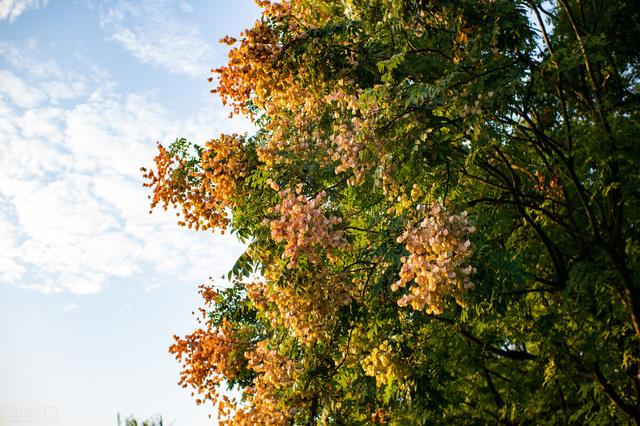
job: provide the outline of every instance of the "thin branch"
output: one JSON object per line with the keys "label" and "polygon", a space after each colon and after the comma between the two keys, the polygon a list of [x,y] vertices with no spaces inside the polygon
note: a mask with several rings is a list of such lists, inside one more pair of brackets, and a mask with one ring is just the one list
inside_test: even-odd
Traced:
{"label": "thin branch", "polygon": [[626,415],[635,421],[636,424],[640,424],[640,410],[624,401],[617,393],[612,385],[605,378],[598,365],[591,369],[591,376],[594,377],[606,395],[616,406],[621,411]]}

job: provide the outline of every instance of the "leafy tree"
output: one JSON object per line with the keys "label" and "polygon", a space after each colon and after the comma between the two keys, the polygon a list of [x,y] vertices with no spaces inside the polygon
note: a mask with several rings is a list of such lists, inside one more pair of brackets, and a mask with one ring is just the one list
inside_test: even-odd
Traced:
{"label": "leafy tree", "polygon": [[[138,420],[132,415],[126,418],[122,419],[120,414],[118,412],[117,419],[117,425],[120,426],[122,425],[127,426],[163,426],[163,418],[159,415],[155,415],[145,420]],[[121,422],[124,420],[124,423]]]}
{"label": "leafy tree", "polygon": [[171,351],[183,365],[181,384],[194,388],[198,401],[215,404],[222,424],[581,424],[640,423],[640,239],[639,50],[635,38],[640,26],[640,4],[634,1],[538,0],[291,0],[279,2],[259,1],[263,16],[239,37],[222,40],[233,46],[226,65],[218,69],[216,91],[235,113],[250,116],[259,128],[255,135],[222,135],[201,147],[179,140],[167,149],[160,145],[155,168],[144,173],[153,192],[152,206],[181,208],[181,224],[198,229],[229,229],[249,246],[229,274],[232,285],[225,289],[203,286],[202,327],[189,336],[177,337]]}

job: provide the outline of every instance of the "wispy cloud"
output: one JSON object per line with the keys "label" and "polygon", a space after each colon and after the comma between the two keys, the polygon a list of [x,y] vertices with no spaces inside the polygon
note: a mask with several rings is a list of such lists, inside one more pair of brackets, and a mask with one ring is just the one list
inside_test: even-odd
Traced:
{"label": "wispy cloud", "polygon": [[18,70],[37,77],[58,79],[63,78],[64,73],[60,66],[54,61],[42,54],[37,50],[38,44],[35,39],[29,39],[22,43],[13,43],[5,41],[0,41],[0,56],[12,66]]}
{"label": "wispy cloud", "polygon": [[[0,70],[0,82],[8,81],[12,84],[0,84],[0,223],[0,282],[43,292],[67,292],[82,294],[99,292],[108,284],[122,278],[137,277],[145,288],[152,288],[170,277],[192,283],[203,281],[211,274],[219,274],[241,247],[233,238],[194,233],[178,227],[173,217],[160,213],[148,216],[147,191],[142,187],[139,168],[149,164],[154,154],[154,140],[170,141],[177,136],[186,136],[199,141],[211,136],[215,126],[217,131],[243,131],[247,124],[225,120],[226,112],[211,107],[187,120],[173,120],[166,109],[150,93],[121,94],[110,84],[96,85],[89,76],[77,94],[69,81],[17,74],[10,70]],[[69,102],[57,104],[60,94],[47,85],[69,92]],[[28,55],[31,50],[23,48],[21,55]]]}
{"label": "wispy cloud", "polygon": [[16,20],[21,14],[30,9],[37,9],[45,6],[48,2],[48,0],[0,0],[0,21],[7,21],[12,22]]}
{"label": "wispy cloud", "polygon": [[179,18],[181,14],[188,13],[192,8],[188,3],[182,2],[177,3],[167,0],[154,0],[130,1],[122,0],[106,10],[101,17],[101,25],[109,39],[117,43],[142,62],[163,68],[172,73],[196,76],[204,76],[215,60],[215,51],[211,43],[204,40],[198,28],[194,23]]}
{"label": "wispy cloud", "polygon": [[22,108],[29,108],[36,107],[46,98],[41,92],[25,83],[25,82],[10,71],[4,70],[0,70],[0,96],[7,96],[13,103]]}
{"label": "wispy cloud", "polygon": [[[68,55],[65,64],[61,65],[53,60],[40,49],[36,40],[32,38],[20,43],[16,42],[0,41],[0,58],[14,71],[2,70],[2,78],[0,78],[0,92],[22,107],[29,108],[37,105],[46,99],[55,104],[85,96],[88,85],[97,83],[109,78],[108,73],[84,62],[84,60],[74,55]],[[37,81],[38,85],[30,85],[31,81]]]}

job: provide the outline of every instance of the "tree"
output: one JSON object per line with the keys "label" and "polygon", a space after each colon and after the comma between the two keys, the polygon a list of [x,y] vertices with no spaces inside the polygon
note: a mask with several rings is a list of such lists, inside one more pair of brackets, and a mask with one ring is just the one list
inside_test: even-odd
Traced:
{"label": "tree", "polygon": [[[124,426],[163,426],[163,418],[159,415],[155,415],[145,420],[138,420],[132,415],[124,419]],[[117,425],[120,426],[122,425],[122,418],[118,412],[117,419]]]}
{"label": "tree", "polygon": [[[214,403],[222,424],[529,424],[640,423],[640,238],[639,51],[634,38],[640,27],[640,5],[633,1],[393,0],[291,0],[279,2],[259,1],[263,16],[239,37],[222,40],[233,46],[227,64],[217,70],[217,92],[235,113],[250,116],[259,128],[255,135],[222,135],[201,147],[180,139],[168,148],[160,146],[155,168],[144,173],[153,192],[152,204],[181,208],[181,224],[198,229],[229,229],[249,246],[229,273],[229,287],[203,286],[202,327],[189,336],[177,337],[171,351],[183,365],[181,384],[195,388],[199,402]],[[242,397],[233,400],[223,388],[235,388]]]}

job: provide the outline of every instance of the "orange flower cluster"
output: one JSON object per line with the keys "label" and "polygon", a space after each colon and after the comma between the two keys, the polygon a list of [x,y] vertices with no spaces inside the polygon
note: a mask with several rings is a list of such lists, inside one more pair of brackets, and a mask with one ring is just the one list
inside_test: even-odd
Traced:
{"label": "orange flower cluster", "polygon": [[[143,178],[147,180],[142,186],[153,188],[153,195],[151,203],[151,209],[155,208],[158,204],[163,203],[163,207],[166,211],[169,205],[176,209],[178,203],[187,198],[184,193],[188,191],[188,183],[184,176],[179,176],[178,172],[184,164],[180,160],[177,155],[172,155],[165,147],[158,143],[157,146],[159,153],[154,157],[154,162],[157,170],[149,170],[145,168],[140,168],[143,173]],[[149,213],[153,212],[150,209]]]}
{"label": "orange flower cluster", "polygon": [[204,192],[211,195],[211,207],[219,211],[236,205],[236,201],[240,191],[241,182],[248,175],[248,167],[247,158],[241,141],[237,135],[223,135],[206,143],[206,149],[202,152],[201,166],[203,170],[201,187],[205,188]]}
{"label": "orange flower cluster", "polygon": [[475,268],[466,264],[471,253],[471,242],[467,237],[476,230],[473,226],[469,226],[466,212],[451,216],[441,204],[435,202],[426,218],[416,225],[408,225],[404,233],[396,240],[400,243],[404,241],[410,257],[401,259],[403,263],[399,281],[391,285],[394,292],[415,280],[415,285],[410,286],[409,292],[398,300],[398,305],[403,306],[409,305],[416,310],[426,309],[427,313],[439,314],[443,312],[445,295],[453,295],[459,304],[463,305],[461,296],[464,289],[474,288],[469,276],[475,272]]}
{"label": "orange flower cluster", "polygon": [[[290,162],[292,158],[307,160],[315,157],[324,166],[335,164],[335,173],[353,172],[353,176],[347,180],[349,184],[354,185],[361,183],[366,172],[371,169],[372,163],[365,159],[367,146],[372,146],[376,118],[375,113],[366,112],[359,102],[359,95],[348,90],[349,82],[339,81],[329,95],[323,95],[329,88],[303,84],[299,81],[295,81],[279,94],[287,103],[281,103],[276,109],[272,100],[270,104],[270,113],[280,117],[265,126],[269,131],[268,143],[258,149],[259,159],[269,166],[276,164],[281,166]],[[327,127],[320,125],[330,112],[331,125]]]}
{"label": "orange flower cluster", "polygon": [[[308,160],[315,157],[324,166],[335,164],[334,170],[336,174],[350,172],[354,175],[347,180],[349,185],[359,185],[363,180],[365,173],[372,168],[373,162],[367,158],[368,149],[376,151],[381,147],[376,144],[375,131],[378,117],[375,108],[371,108],[371,100],[363,101],[360,97],[361,93],[351,90],[352,82],[341,80],[331,87],[325,86],[302,85],[298,80],[286,88],[288,104],[282,104],[279,111],[270,111],[280,117],[265,126],[269,131],[268,143],[259,149],[259,157],[266,165],[287,164],[293,154],[299,159]],[[325,120],[330,113],[331,126],[325,127],[319,124]],[[273,101],[269,107],[274,108]],[[323,94],[330,90],[329,94]]]}
{"label": "orange flower cluster", "polygon": [[[205,326],[182,338],[174,336],[175,342],[169,350],[183,366],[180,376],[179,384],[183,387],[191,386],[200,395],[195,401],[200,404],[206,401],[218,402],[220,412],[228,410],[231,402],[217,391],[224,379],[232,379],[237,376],[242,364],[246,362],[243,355],[250,346],[249,341],[237,338],[243,334],[241,330],[236,330],[234,325],[224,320],[220,326],[214,328],[207,320],[206,310],[201,307],[198,321],[201,325],[204,321]],[[205,307],[211,303],[216,294],[214,290],[208,287],[202,286],[200,292],[205,300]]]}
{"label": "orange flower cluster", "polygon": [[[285,164],[293,153],[297,158],[306,159],[310,153],[325,155],[320,159],[322,163],[337,162],[336,174],[349,170],[355,173],[348,183],[358,184],[372,164],[363,160],[362,151],[366,145],[364,135],[372,134],[364,131],[374,127],[369,122],[377,116],[368,107],[364,108],[358,105],[358,95],[350,92],[353,82],[341,81],[329,87],[306,67],[290,68],[281,64],[285,56],[291,54],[292,46],[308,37],[308,31],[322,25],[331,16],[327,8],[312,8],[303,1],[258,1],[263,10],[263,19],[256,22],[252,28],[243,32],[239,41],[228,36],[221,41],[227,44],[238,44],[229,52],[229,60],[226,65],[214,70],[219,79],[217,88],[213,91],[221,96],[223,102],[232,104],[234,112],[253,116],[256,107],[270,117],[279,117],[265,124],[267,143],[258,149],[259,160],[268,166]],[[319,130],[318,124],[323,121],[323,114],[329,110],[335,114],[334,123],[329,129]],[[282,40],[282,32],[287,33],[287,40]],[[329,89],[333,93],[325,95]]]}
{"label": "orange flower cluster", "polygon": [[[280,41],[283,32],[293,40],[303,36],[308,29],[315,28],[328,20],[330,15],[326,9],[308,7],[305,1],[293,0],[275,1],[257,0],[258,5],[263,8],[262,19],[255,22],[253,27],[242,32],[238,46],[234,47],[228,54],[229,60],[225,66],[212,70],[219,78],[218,87],[211,92],[219,94],[225,104],[230,102],[235,113],[252,115],[248,108],[249,103],[267,111],[287,104],[296,99],[295,93],[302,86],[295,83],[300,80],[299,72],[293,72],[280,66],[278,59],[289,48]],[[237,43],[234,38],[227,37],[220,41],[227,44]],[[289,91],[293,86],[295,91]]]}
{"label": "orange flower cluster", "polygon": [[347,247],[347,241],[343,231],[334,229],[334,227],[342,222],[342,218],[335,216],[326,216],[321,209],[325,201],[326,194],[323,190],[316,196],[310,199],[303,195],[301,186],[297,187],[295,194],[290,188],[279,192],[282,201],[271,210],[280,216],[270,222],[271,236],[275,242],[287,242],[282,257],[289,260],[287,268],[291,269],[297,267],[299,255],[304,254],[312,261],[319,261],[315,248],[319,247],[325,250],[329,259],[334,261],[333,250]]}
{"label": "orange flower cluster", "polygon": [[[211,70],[219,75],[219,86],[211,92],[219,94],[226,105],[230,101],[235,113],[250,115],[247,105],[248,101],[253,98],[257,101],[256,105],[260,107],[264,106],[263,102],[278,85],[278,81],[274,77],[277,71],[268,65],[274,63],[281,48],[276,31],[263,21],[257,21],[252,29],[245,30],[241,35],[242,39],[240,45],[229,52],[229,60],[226,66]],[[229,38],[226,43],[233,42]]]}
{"label": "orange flower cluster", "polygon": [[269,103],[268,108],[268,113],[279,118],[266,124],[264,129],[268,130],[267,143],[258,149],[258,158],[268,167],[275,165],[281,166],[290,163],[292,157],[306,160],[318,153],[315,149],[325,137],[325,132],[319,130],[317,124],[325,106],[315,93],[319,88],[304,84],[298,80],[293,80],[282,91],[274,94],[276,100]]}
{"label": "orange flower cluster", "polygon": [[[251,334],[243,327],[223,319],[219,326],[213,327],[208,319],[206,308],[216,301],[217,293],[211,287],[201,286],[200,292],[205,302],[204,308],[200,308],[198,322],[205,325],[193,333],[182,338],[174,336],[176,342],[170,347],[170,351],[182,365],[179,384],[183,387],[191,386],[198,395],[196,402],[202,404],[208,401],[218,407],[219,425],[289,425],[295,409],[304,403],[303,395],[294,392],[283,399],[283,392],[291,388],[300,373],[301,368],[294,360],[284,356],[270,344],[269,340],[264,340],[257,343],[252,342]],[[241,403],[219,390],[227,380],[234,380],[245,367],[256,374],[252,386],[243,390],[247,400]]]}
{"label": "orange flower cluster", "polygon": [[339,308],[350,303],[352,299],[351,293],[353,289],[348,282],[341,280],[336,275],[322,274],[316,274],[311,282],[297,285],[270,285],[266,283],[254,283],[247,286],[248,295],[258,309],[263,312],[274,328],[281,325],[287,329],[304,344],[313,345],[320,340],[328,339]]}
{"label": "orange flower cluster", "polygon": [[[294,414],[296,402],[290,402],[285,405],[279,393],[292,387],[300,373],[300,368],[293,360],[282,355],[276,350],[269,347],[269,341],[260,341],[255,350],[245,354],[249,362],[249,367],[258,374],[253,383],[253,387],[245,391],[249,398],[246,404],[237,408],[227,419],[221,419],[220,425],[248,426],[265,425],[289,425]],[[301,394],[290,398],[302,400]]]}
{"label": "orange flower cluster", "polygon": [[248,172],[247,160],[242,143],[237,135],[221,135],[220,138],[209,141],[203,151],[198,169],[189,165],[189,161],[180,158],[158,144],[159,154],[155,157],[156,171],[143,169],[143,176],[147,181],[144,186],[153,188],[152,209],[161,203],[165,211],[170,205],[174,208],[181,206],[182,219],[178,223],[183,226],[198,229],[219,228],[224,232],[229,223],[227,209],[234,206],[240,192],[242,181]]}
{"label": "orange flower cluster", "polygon": [[[259,0],[258,4],[263,8],[263,19],[256,21],[253,27],[242,32],[239,44],[228,53],[229,61],[225,66],[212,70],[219,78],[218,87],[211,91],[219,94],[225,104],[230,102],[235,113],[252,115],[248,108],[249,102],[261,109],[266,109],[287,103],[294,98],[288,88],[295,86],[295,82],[299,77],[277,65],[278,59],[285,49],[280,40],[280,31],[284,30],[294,38],[300,35],[317,24],[320,12],[311,10],[299,1],[287,1],[275,2]],[[235,38],[227,37],[220,41],[226,44],[236,44]]]}

